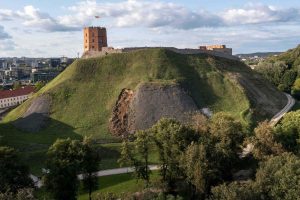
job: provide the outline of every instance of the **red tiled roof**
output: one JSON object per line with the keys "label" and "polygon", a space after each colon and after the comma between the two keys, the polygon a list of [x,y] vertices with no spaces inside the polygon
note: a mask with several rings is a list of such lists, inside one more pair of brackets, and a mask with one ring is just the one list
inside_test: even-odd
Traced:
{"label": "red tiled roof", "polygon": [[25,86],[27,87],[23,87],[15,90],[6,90],[0,91],[0,99],[2,99],[7,98],[20,96],[27,95],[34,92],[35,88],[31,86]]}

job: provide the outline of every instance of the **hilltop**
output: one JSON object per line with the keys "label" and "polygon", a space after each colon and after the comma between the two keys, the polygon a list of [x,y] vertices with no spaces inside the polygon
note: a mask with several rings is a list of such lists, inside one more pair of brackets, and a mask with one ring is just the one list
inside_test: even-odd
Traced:
{"label": "hilltop", "polygon": [[[37,132],[58,133],[63,132],[68,136],[68,131],[80,135],[91,135],[104,142],[115,140],[116,137],[109,133],[114,116],[116,124],[127,130],[133,130],[147,127],[160,117],[167,114],[183,121],[188,119],[181,115],[181,111],[193,112],[203,108],[209,108],[213,113],[221,111],[229,112],[237,119],[241,120],[245,125],[249,125],[252,120],[260,120],[269,118],[285,106],[287,99],[283,94],[244,64],[238,61],[204,54],[192,55],[185,55],[176,53],[169,50],[157,48],[158,49],[148,49],[119,54],[113,54],[103,57],[77,60],[56,78],[39,91],[35,96],[8,114],[4,119],[5,123],[13,122],[28,115],[28,109],[42,96],[49,98],[50,107],[49,114],[50,118],[47,122],[47,126]],[[137,121],[139,115],[145,119],[145,123]],[[129,91],[122,100],[124,89]],[[160,104],[165,106],[155,106]]]}
{"label": "hilltop", "polygon": [[261,62],[254,69],[263,75],[263,76],[276,86],[280,90],[292,94],[295,98],[300,99],[300,92],[299,88],[300,78],[299,80],[300,74],[300,45],[295,48],[281,54],[277,56],[272,56]]}
{"label": "hilltop", "polygon": [[289,67],[296,67],[300,65],[300,45],[296,46],[298,47],[289,50],[283,53],[278,55],[279,56],[273,56],[269,58],[269,61],[282,61],[286,63]]}

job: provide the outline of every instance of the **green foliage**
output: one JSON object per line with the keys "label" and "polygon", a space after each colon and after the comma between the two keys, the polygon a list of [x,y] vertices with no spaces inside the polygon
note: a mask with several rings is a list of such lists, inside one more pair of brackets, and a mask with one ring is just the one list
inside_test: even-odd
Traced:
{"label": "green foliage", "polygon": [[77,190],[79,183],[77,177],[80,167],[80,163],[83,154],[80,141],[76,140],[67,139],[63,140],[64,139],[58,139],[49,149],[47,156],[48,156],[47,161],[47,168],[49,171],[49,173],[46,173],[44,179],[45,185],[48,191],[52,194],[55,199],[62,200],[66,199],[75,200],[77,195]]}
{"label": "green foliage", "polygon": [[290,93],[296,98],[300,98],[300,90],[297,90],[293,84],[295,85],[296,78],[300,76],[300,61],[299,57],[300,47],[299,45],[297,48],[289,50],[287,52],[275,57],[271,57],[268,59],[260,63],[256,69],[259,73],[260,73],[267,79],[276,86],[277,86],[279,90]]}
{"label": "green foliage", "polygon": [[147,186],[148,188],[150,175],[149,164],[149,155],[150,147],[152,140],[150,133],[149,133],[145,131],[139,131],[135,133],[136,138],[134,142],[136,153],[137,151],[139,156],[140,154],[140,159],[138,160],[136,159],[134,164],[137,177],[142,179],[145,180],[146,184],[146,188]]}
{"label": "green foliage", "polygon": [[45,86],[46,83],[41,81],[39,81],[35,83],[35,92],[38,92],[41,88]]}
{"label": "green foliage", "polygon": [[179,167],[179,162],[181,153],[194,141],[200,137],[194,131],[182,125],[178,122],[174,120],[170,119],[161,119],[157,124],[152,127],[150,131],[153,135],[155,143],[157,147],[159,153],[159,157],[160,167],[162,178],[162,182],[166,185],[167,189],[172,189],[176,180],[182,173]]}
{"label": "green foliage", "polygon": [[3,193],[7,192],[16,193],[18,190],[29,187],[33,187],[33,185],[32,181],[29,177],[29,171],[27,166],[23,165],[20,161],[20,159],[17,153],[13,148],[0,146],[0,193]]}
{"label": "green foliage", "polygon": [[300,153],[300,110],[298,111],[290,112],[285,115],[282,120],[276,127],[276,131],[278,139],[283,145],[287,150],[292,151],[295,153]]}
{"label": "green foliage", "polygon": [[25,189],[20,189],[13,193],[10,192],[0,193],[0,199],[3,200],[36,200],[35,195],[34,197],[34,192],[32,188],[23,188]]}
{"label": "green foliage", "polygon": [[91,200],[91,196],[93,191],[98,188],[98,179],[95,173],[97,171],[99,171],[100,157],[99,153],[98,153],[97,149],[90,138],[85,137],[82,143],[82,149],[83,153],[81,163],[80,162],[81,167],[81,171],[83,174],[83,185],[86,190],[88,190],[89,194],[89,199]]}
{"label": "green foliage", "polygon": [[49,149],[47,155],[47,168],[49,172],[45,174],[44,178],[46,189],[52,194],[54,198],[59,200],[68,199],[76,199],[79,182],[77,176],[80,172],[83,173],[83,187],[88,190],[90,199],[93,190],[95,190],[98,186],[98,178],[92,173],[97,172],[100,160],[99,154],[96,148],[93,144],[93,142],[90,138],[86,138],[81,142],[78,140],[73,140],[69,139],[58,139]]}
{"label": "green foliage", "polygon": [[254,137],[250,138],[250,143],[252,143],[254,147],[252,152],[254,157],[259,160],[263,160],[268,158],[270,156],[274,155],[278,155],[284,152],[284,150],[281,144],[276,142],[274,129],[267,121],[263,121],[265,122],[260,123],[257,128],[256,127],[254,131],[255,133]]}
{"label": "green foliage", "polygon": [[292,90],[292,95],[298,99],[300,100],[300,78],[296,79],[293,85]]}
{"label": "green foliage", "polygon": [[253,186],[252,182],[241,183],[237,182],[233,182],[229,184],[224,184],[216,186],[211,189],[211,196],[208,198],[211,200],[259,200],[261,199],[259,194]]}
{"label": "green foliage", "polygon": [[193,197],[195,192],[200,196],[205,196],[208,192],[210,187],[213,182],[217,177],[218,170],[214,164],[212,157],[213,152],[210,150],[214,150],[211,148],[209,149],[209,144],[196,144],[192,143],[186,150],[182,156],[180,163],[180,166],[183,170],[186,177],[186,181],[190,183],[193,187],[192,188]]}
{"label": "green foliage", "polygon": [[237,152],[240,148],[240,144],[242,143],[244,136],[241,123],[237,121],[229,115],[221,112],[222,113],[216,113],[210,120],[209,128],[209,132],[213,141],[215,150],[217,155],[216,157],[218,160],[219,168],[222,172],[223,178],[227,178],[231,176],[230,171],[236,163],[238,159]]}
{"label": "green foliage", "polygon": [[300,170],[299,172],[300,166],[300,159],[296,156],[292,154],[285,153],[279,156],[272,157],[265,162],[261,163],[260,167],[256,173],[256,177],[255,186],[261,195],[262,199],[269,199],[280,200],[284,199],[287,200],[291,200],[298,199],[300,195]]}

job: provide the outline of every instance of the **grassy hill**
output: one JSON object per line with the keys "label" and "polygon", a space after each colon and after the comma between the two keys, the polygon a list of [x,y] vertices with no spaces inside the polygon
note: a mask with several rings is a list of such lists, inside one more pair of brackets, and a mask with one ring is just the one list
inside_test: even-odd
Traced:
{"label": "grassy hill", "polygon": [[[234,75],[250,76],[254,73],[247,67],[240,62],[203,55],[183,55],[162,49],[149,49],[129,53],[109,55],[105,57],[82,60],[77,60],[55,79],[47,85],[34,96],[49,94],[52,100],[51,105],[51,117],[52,121],[50,126],[59,123],[71,127],[72,132],[81,135],[92,135],[99,139],[109,140],[114,138],[108,133],[108,120],[118,96],[123,88],[129,88],[134,90],[138,84],[145,82],[177,82],[187,89],[199,108],[206,107],[211,108],[214,112],[223,111],[230,112],[237,118],[247,123],[250,117],[249,109],[255,109],[255,106],[251,100],[244,87],[240,85]],[[28,101],[11,112],[4,120],[4,122],[11,122],[22,116],[34,98]],[[261,87],[264,93],[268,93],[268,88]]]}
{"label": "grassy hill", "polygon": [[277,56],[273,56],[268,59],[271,61],[282,61],[284,62],[290,67],[296,68],[300,66],[300,46],[299,44],[296,48],[288,50],[288,51],[281,54]]}
{"label": "grassy hill", "polygon": [[[284,106],[286,99],[281,93],[241,62],[207,55],[182,55],[163,49],[147,49],[128,53],[114,54],[99,58],[83,59],[77,60],[62,73],[27,101],[8,114],[0,126],[0,144],[14,147],[19,149],[27,163],[31,165],[33,172],[39,173],[48,147],[58,138],[64,138],[68,137],[78,139],[85,135],[91,135],[103,143],[116,142],[120,141],[108,132],[108,125],[112,110],[122,89],[127,88],[134,90],[142,83],[180,84],[193,99],[199,108],[208,107],[214,112],[223,111],[231,113],[235,118],[241,120],[246,126],[254,119],[263,119],[270,117]],[[23,115],[37,97],[45,94],[49,95],[51,99],[50,119],[47,127],[36,133],[28,133],[15,128],[12,123]],[[110,144],[104,148],[105,155],[103,161],[104,165],[102,169],[116,167],[119,153],[118,144],[112,148]],[[271,111],[266,107],[274,107]]]}

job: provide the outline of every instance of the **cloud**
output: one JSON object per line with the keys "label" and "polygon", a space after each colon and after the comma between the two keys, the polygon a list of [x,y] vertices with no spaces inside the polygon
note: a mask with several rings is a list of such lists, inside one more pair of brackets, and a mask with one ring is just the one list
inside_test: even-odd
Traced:
{"label": "cloud", "polygon": [[54,31],[72,31],[77,30],[80,28],[78,27],[74,27],[62,24],[56,19],[50,16],[49,14],[42,12],[38,9],[30,5],[31,6],[25,6],[23,10],[24,11],[18,11],[16,12],[16,16],[24,20],[23,24],[26,26],[31,27],[36,27],[43,30],[51,32]]}
{"label": "cloud", "polygon": [[231,25],[252,24],[260,24],[269,23],[284,22],[299,21],[300,14],[299,9],[294,8],[284,9],[279,9],[272,6],[257,4],[250,4],[244,8],[238,9],[230,9],[222,13],[223,18],[227,25]]}
{"label": "cloud", "polygon": [[78,23],[83,25],[90,23],[94,16],[98,15],[104,18],[112,18],[116,27],[121,27],[142,26],[152,28],[163,27],[168,26],[177,29],[191,29],[208,26],[219,26],[223,24],[222,18],[216,15],[203,10],[197,11],[193,11],[183,6],[177,4],[158,1],[145,1],[131,0],[115,3],[96,3],[96,1],[87,0],[89,1],[83,1],[69,8],[71,12],[78,13],[74,16],[70,15],[59,17],[61,23],[70,24]]}
{"label": "cloud", "polygon": [[4,9],[0,9],[0,21],[7,21],[12,20],[13,15],[13,11],[12,10]]}
{"label": "cloud", "polygon": [[13,18],[17,18],[23,20],[23,24],[28,27],[34,27],[48,32],[71,31],[79,31],[85,26],[90,26],[95,19],[95,16],[99,16],[104,19],[108,19],[110,23],[111,27],[145,27],[153,29],[168,28],[180,30],[186,30],[197,29],[205,27],[227,27],[243,25],[260,24],[274,24],[278,22],[295,22],[299,23],[300,15],[300,10],[296,8],[281,9],[271,6],[259,4],[249,4],[242,8],[236,8],[214,13],[203,10],[193,10],[182,5],[174,3],[170,3],[159,0],[150,1],[132,0],[110,3],[99,3],[95,0],[87,0],[78,2],[74,5],[67,8],[66,11],[68,14],[55,17],[50,16],[48,13],[43,12],[31,5],[23,7],[23,10],[14,12],[9,10],[0,10],[0,20],[9,20]]}
{"label": "cloud", "polygon": [[0,25],[0,40],[10,39],[11,37],[6,31],[5,33],[4,27]]}

